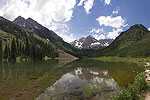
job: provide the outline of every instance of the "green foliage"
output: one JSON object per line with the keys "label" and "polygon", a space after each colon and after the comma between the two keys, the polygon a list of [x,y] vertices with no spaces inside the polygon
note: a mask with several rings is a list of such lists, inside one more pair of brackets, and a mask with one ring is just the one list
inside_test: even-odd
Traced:
{"label": "green foliage", "polygon": [[138,74],[135,79],[134,84],[135,87],[136,85],[137,93],[139,94],[144,90],[146,90],[148,86],[147,85],[146,80],[145,82],[146,76],[144,72],[139,74]]}
{"label": "green foliage", "polygon": [[4,59],[7,59],[9,57],[9,53],[8,48],[9,48],[7,44],[7,40],[6,43],[4,53]]}
{"label": "green foliage", "polygon": [[145,58],[139,57],[140,58],[126,57],[122,57],[112,56],[114,57],[110,56],[108,57],[104,56],[103,57],[93,58],[92,59],[103,61],[108,62],[132,62],[136,63],[141,62],[150,62],[150,58],[149,57]]}
{"label": "green foliage", "polygon": [[113,98],[113,100],[140,100],[141,96],[141,95],[145,90],[146,92],[146,90],[148,86],[145,80],[146,77],[144,72],[142,73],[141,73],[137,75],[133,84],[128,86],[129,87],[117,93]]}
{"label": "green foliage", "polygon": [[0,39],[0,61],[2,61],[3,55],[3,43],[1,42],[3,42],[1,38]]}
{"label": "green foliage", "polygon": [[19,26],[14,24],[13,23],[9,21],[4,19],[5,20],[0,20],[0,57],[1,61],[3,60],[7,61],[12,59],[12,60],[24,59],[28,60],[31,59],[42,59],[46,56],[50,58],[54,58],[59,56],[58,55],[57,49],[53,44],[42,38],[38,38],[34,35],[35,34],[31,32],[27,30],[26,30]]}
{"label": "green foliage", "polygon": [[16,53],[17,48],[16,47],[16,43],[15,39],[12,40],[11,49],[11,58],[14,60],[16,60],[17,52]]}
{"label": "green foliage", "polygon": [[110,46],[97,51],[95,54],[95,56],[110,56],[127,57],[149,57],[150,55],[150,45],[149,47],[150,41],[150,33],[147,28],[143,27],[145,26],[138,24],[136,25],[135,25],[130,28],[126,31],[121,33],[112,43]]}
{"label": "green foliage", "polygon": [[129,91],[125,90],[124,91],[118,92],[118,93],[114,98],[113,96],[113,100],[133,100],[132,97],[132,96]]}

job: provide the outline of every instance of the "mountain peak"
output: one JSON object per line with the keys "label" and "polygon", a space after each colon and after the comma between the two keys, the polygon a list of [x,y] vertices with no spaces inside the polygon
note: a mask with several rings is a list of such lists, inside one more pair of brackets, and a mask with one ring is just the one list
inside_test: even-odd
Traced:
{"label": "mountain peak", "polygon": [[91,35],[90,35],[85,38],[95,38]]}
{"label": "mountain peak", "polygon": [[111,48],[115,49],[125,45],[133,43],[137,43],[137,42],[142,40],[143,39],[150,37],[150,34],[148,30],[144,25],[140,24],[137,24],[132,26],[126,31],[121,33],[110,46]]}
{"label": "mountain peak", "polygon": [[27,20],[27,21],[31,22],[35,22],[38,23],[36,21],[29,17]]}
{"label": "mountain peak", "polygon": [[131,30],[138,30],[136,29],[147,31],[149,30],[143,25],[141,24],[137,24],[132,26],[128,29]]}
{"label": "mountain peak", "polygon": [[25,18],[21,17],[23,16],[19,16],[13,21],[25,21]]}
{"label": "mountain peak", "polygon": [[[33,32],[41,37],[45,39],[49,39],[50,41],[51,42],[57,44],[55,43],[59,41],[60,42],[64,42],[62,38],[60,37],[54,32],[48,29],[40,24],[36,21],[29,17],[28,19],[25,19],[20,16],[20,17],[17,18],[12,22],[20,26],[26,28],[24,29],[28,29],[28,30]],[[24,19],[25,20],[20,20],[20,19]]]}
{"label": "mountain peak", "polygon": [[93,37],[92,35],[89,35],[85,38],[83,37],[72,42],[70,44],[75,47],[78,48],[82,49],[82,48],[87,49],[91,49],[94,48],[92,49],[96,48],[94,49],[101,48],[105,47],[112,43],[113,40],[111,39],[102,39],[98,40]]}
{"label": "mountain peak", "polygon": [[28,29],[33,30],[34,28],[38,28],[38,29],[42,28],[42,25],[38,24],[38,22],[37,22],[31,18],[30,17],[27,19],[24,18],[20,16],[18,16],[13,22],[18,25]]}
{"label": "mountain peak", "polygon": [[0,20],[6,20],[4,17],[0,16]]}

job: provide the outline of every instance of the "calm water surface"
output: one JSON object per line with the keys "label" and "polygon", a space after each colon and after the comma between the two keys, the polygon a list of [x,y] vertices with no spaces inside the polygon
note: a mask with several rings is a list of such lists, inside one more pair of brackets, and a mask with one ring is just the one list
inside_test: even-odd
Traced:
{"label": "calm water surface", "polygon": [[49,61],[45,61],[41,62],[41,61],[21,63],[4,63],[0,64],[0,100],[111,100],[111,96],[113,96],[115,92],[120,90],[127,86],[128,84],[132,83],[136,75],[140,72],[144,71],[144,67],[134,63],[117,63],[103,62],[91,60],[78,60],[74,61],[62,60],[61,61],[55,60],[51,60]]}

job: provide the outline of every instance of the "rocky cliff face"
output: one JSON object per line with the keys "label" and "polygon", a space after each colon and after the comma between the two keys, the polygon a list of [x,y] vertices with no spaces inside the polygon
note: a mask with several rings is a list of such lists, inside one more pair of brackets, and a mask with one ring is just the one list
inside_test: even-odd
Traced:
{"label": "rocky cliff face", "polygon": [[83,37],[70,43],[72,45],[77,48],[83,49],[81,48],[88,49],[91,48],[89,49],[94,48],[102,48],[108,46],[112,43],[113,40],[111,39],[102,39],[98,40],[93,37],[93,36],[90,35],[85,38]]}

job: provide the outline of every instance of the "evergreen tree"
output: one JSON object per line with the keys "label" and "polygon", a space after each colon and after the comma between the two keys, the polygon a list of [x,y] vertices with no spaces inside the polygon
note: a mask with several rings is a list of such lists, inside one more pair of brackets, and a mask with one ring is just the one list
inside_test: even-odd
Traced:
{"label": "evergreen tree", "polygon": [[1,42],[3,42],[1,38],[0,40],[0,61],[2,61],[3,57],[3,43]]}
{"label": "evergreen tree", "polygon": [[16,60],[16,44],[15,39],[12,40],[11,49],[11,58],[15,60]]}
{"label": "evergreen tree", "polygon": [[16,56],[19,56],[19,47],[20,49],[19,45],[20,47],[18,38],[16,38],[16,49],[17,47],[16,52]]}
{"label": "evergreen tree", "polygon": [[8,51],[9,53],[8,49],[7,40],[6,43],[4,53],[4,59],[8,59],[8,54],[9,56]]}
{"label": "evergreen tree", "polygon": [[26,38],[26,45],[25,50],[26,56],[29,56],[29,43],[27,35]]}
{"label": "evergreen tree", "polygon": [[23,54],[22,45],[20,41],[19,46],[19,55],[21,56]]}
{"label": "evergreen tree", "polygon": [[36,50],[34,46],[32,46],[32,58],[35,59],[36,59]]}
{"label": "evergreen tree", "polygon": [[25,46],[23,44],[22,49],[22,54],[25,56],[26,55],[25,50]]}
{"label": "evergreen tree", "polygon": [[8,45],[8,59],[11,55],[11,49],[9,45],[10,44],[6,44]]}

